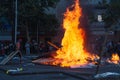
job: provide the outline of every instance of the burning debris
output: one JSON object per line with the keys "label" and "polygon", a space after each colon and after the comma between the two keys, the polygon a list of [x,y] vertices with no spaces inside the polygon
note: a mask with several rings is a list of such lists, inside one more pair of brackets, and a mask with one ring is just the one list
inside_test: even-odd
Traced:
{"label": "burning debris", "polygon": [[[53,57],[57,60],[52,63],[54,64],[52,65],[56,65],[60,64],[61,67],[68,67],[72,65],[84,65],[88,64],[88,61],[85,59],[89,57],[92,59],[92,55],[91,55],[86,51],[84,50],[84,46],[85,32],[80,25],[80,18],[82,15],[82,10],[79,5],[79,0],[75,0],[75,4],[71,7],[67,8],[67,10],[64,15],[63,26],[63,27],[65,30],[64,36],[62,40],[62,45],[61,43],[62,47],[58,50],[56,51],[57,55]],[[58,60],[61,60],[60,63]]]}
{"label": "burning debris", "polygon": [[62,44],[61,42],[62,47],[60,48],[54,45],[49,42],[49,44],[58,49],[55,56],[54,55],[51,62],[51,58],[48,58],[46,62],[44,63],[47,64],[54,65],[58,65],[62,67],[69,67],[77,65],[78,66],[83,66],[93,62],[95,62],[96,56],[94,55],[92,55],[83,48],[85,48],[84,43],[85,45],[85,32],[83,28],[81,26],[80,19],[82,15],[82,9],[79,5],[79,0],[75,0],[75,4],[68,8],[67,9],[65,13],[64,14],[63,27],[65,30],[64,36],[62,40]]}
{"label": "burning debris", "polygon": [[[85,31],[82,27],[80,21],[82,14],[82,9],[79,5],[79,0],[75,0],[75,4],[70,7],[69,6],[64,14],[63,25],[63,27],[65,30],[64,36],[62,40],[62,44],[61,42],[62,47],[60,48],[50,42],[47,43],[49,44],[57,49],[57,51],[56,51],[54,56],[53,54],[51,58],[46,58],[33,61],[35,63],[39,63],[43,64],[54,65],[64,67],[71,67],[71,68],[87,66],[93,66],[97,64],[99,65],[98,61],[100,60],[99,56],[91,54],[85,50]],[[120,63],[120,60],[119,56],[115,54],[116,55],[112,55],[112,58],[108,60],[107,61],[107,62],[111,63],[115,63],[116,64]],[[103,60],[104,64],[106,61],[106,60]]]}
{"label": "burning debris", "polygon": [[109,63],[117,64],[120,64],[120,58],[117,53],[116,54],[112,54],[112,56],[109,60],[108,58],[107,61]]}
{"label": "burning debris", "polygon": [[[98,74],[93,77],[96,79],[97,79],[109,77],[114,76],[115,77],[116,76],[120,76],[120,74],[119,73],[111,72],[106,72],[104,73]],[[118,80],[119,80],[119,79],[118,78]]]}

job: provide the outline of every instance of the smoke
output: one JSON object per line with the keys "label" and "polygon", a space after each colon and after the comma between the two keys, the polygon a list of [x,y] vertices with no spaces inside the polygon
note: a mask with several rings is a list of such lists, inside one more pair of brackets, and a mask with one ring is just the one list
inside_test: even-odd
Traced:
{"label": "smoke", "polygon": [[60,23],[61,23],[63,19],[63,15],[65,12],[67,7],[71,6],[73,4],[74,0],[60,0],[57,5],[56,8],[56,16]]}
{"label": "smoke", "polygon": [[64,35],[64,29],[62,27],[63,19],[64,15],[62,15],[66,12],[66,8],[72,5],[73,5],[74,0],[61,0],[57,3],[56,8],[56,13],[55,13],[58,20],[60,24],[59,31],[57,32],[57,36],[53,39],[57,42],[60,42],[60,44]]}

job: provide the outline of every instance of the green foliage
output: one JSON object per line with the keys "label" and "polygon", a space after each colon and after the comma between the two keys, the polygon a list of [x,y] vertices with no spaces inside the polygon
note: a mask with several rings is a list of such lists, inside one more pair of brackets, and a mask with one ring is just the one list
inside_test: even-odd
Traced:
{"label": "green foliage", "polygon": [[0,16],[4,15],[8,10],[8,8],[2,7],[0,7]]}
{"label": "green foliage", "polygon": [[40,0],[24,0],[21,2],[19,2],[19,7],[18,5],[19,11],[18,9],[19,13],[20,16],[28,17],[35,16],[43,12],[43,6],[39,5],[42,4],[38,1]]}
{"label": "green foliage", "polygon": [[[54,32],[56,30],[58,23],[56,19],[55,15],[49,15],[44,13],[44,9],[50,7],[56,8],[55,7],[56,3],[60,0],[18,0],[16,1],[18,1],[18,26],[20,26],[20,29],[17,30],[24,30],[24,32],[26,28],[27,29],[26,27],[25,29],[25,26],[29,26],[28,27],[28,30],[27,31],[34,32],[30,34],[34,34],[36,32],[37,28],[37,26],[39,26],[38,31],[44,31],[42,32],[47,33],[51,31]],[[13,21],[10,23],[13,23],[13,28],[14,26],[15,10],[15,2],[16,0],[6,0],[0,0],[0,17],[3,16],[7,17],[7,19],[8,17],[10,21]]]}
{"label": "green foliage", "polygon": [[105,6],[107,3],[107,1],[106,0],[102,0],[102,2]]}
{"label": "green foliage", "polygon": [[104,20],[107,24],[109,26],[113,25],[111,24],[116,24],[118,20],[120,17],[120,4],[119,6],[120,0],[111,0],[110,4],[108,6],[107,4],[106,10],[107,8],[106,14],[104,16]]}
{"label": "green foliage", "polygon": [[44,8],[51,7],[53,7],[55,4],[57,0],[22,0],[17,4],[19,4],[18,8],[20,9],[18,9],[19,15],[18,13],[19,21],[20,21],[19,24],[23,25],[23,24],[27,26],[29,26],[29,30],[31,30],[31,32],[36,32],[37,27],[39,24],[39,31],[41,31],[45,33],[47,33],[51,31],[55,31],[56,27],[55,29],[56,25],[58,25],[55,15],[48,15],[44,13]]}
{"label": "green foliage", "polygon": [[110,5],[111,11],[112,9],[113,14],[118,15],[116,16],[120,17],[119,13],[120,15],[120,0],[111,0]]}
{"label": "green foliage", "polygon": [[102,14],[104,22],[107,24],[106,27],[107,28],[108,28],[112,25],[117,23],[117,22],[120,17],[120,4],[119,6],[120,0],[111,0],[110,4],[108,4],[107,5],[106,0],[103,0],[101,5],[98,6],[102,6],[105,10],[106,8],[106,12],[103,14]]}
{"label": "green foliage", "polygon": [[[107,24],[106,27],[107,28],[111,27],[111,25],[116,24],[120,18],[120,0],[111,0],[111,1],[108,5],[106,1],[107,0],[102,0],[102,4],[101,2],[98,6],[97,4],[97,9],[101,9],[102,11],[102,9],[106,10],[105,13],[102,14],[103,21]],[[92,15],[90,17],[89,16],[90,22],[94,22],[96,19],[95,20],[94,15]]]}

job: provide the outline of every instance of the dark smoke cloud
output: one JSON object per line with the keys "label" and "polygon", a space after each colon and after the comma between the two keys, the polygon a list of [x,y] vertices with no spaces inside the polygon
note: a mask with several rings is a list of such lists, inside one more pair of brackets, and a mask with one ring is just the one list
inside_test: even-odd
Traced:
{"label": "dark smoke cloud", "polygon": [[68,7],[72,5],[74,0],[59,0],[61,1],[57,4],[56,9],[56,16],[60,22],[61,23],[63,19],[63,15],[65,12],[67,7]]}

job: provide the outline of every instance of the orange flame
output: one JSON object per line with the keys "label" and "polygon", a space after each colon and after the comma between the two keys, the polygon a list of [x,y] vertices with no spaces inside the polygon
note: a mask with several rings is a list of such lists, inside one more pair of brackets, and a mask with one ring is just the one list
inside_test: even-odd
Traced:
{"label": "orange flame", "polygon": [[80,21],[79,20],[82,15],[82,10],[79,5],[79,0],[75,0],[75,4],[73,8],[72,6],[73,9],[71,11],[68,7],[66,13],[64,15],[63,26],[65,30],[64,36],[62,40],[62,48],[58,50],[57,51],[57,56],[56,54],[55,58],[61,61],[59,62],[60,61],[55,61],[54,64],[56,65],[60,64],[60,66],[64,67],[68,67],[72,65],[84,65],[88,63],[88,61],[86,60],[88,57],[92,58],[92,57],[88,52],[84,50],[84,45],[85,31],[78,25],[80,25]]}
{"label": "orange flame", "polygon": [[118,54],[112,54],[111,62],[115,64],[118,64],[120,60],[120,56],[119,58]]}

